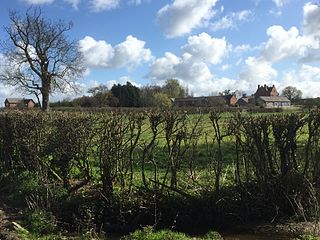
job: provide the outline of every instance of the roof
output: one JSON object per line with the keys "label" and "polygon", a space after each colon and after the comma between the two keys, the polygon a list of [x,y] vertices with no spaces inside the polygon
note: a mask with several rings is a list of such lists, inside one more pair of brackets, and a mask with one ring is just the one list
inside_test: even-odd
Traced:
{"label": "roof", "polygon": [[175,98],[174,100],[175,102],[179,102],[196,101],[202,101],[219,100],[227,100],[231,99],[233,95],[225,95],[223,96],[209,96],[203,97],[205,96],[199,97],[193,97],[179,98]]}
{"label": "roof", "polygon": [[23,98],[8,98],[4,101],[6,101],[10,103],[18,103],[24,100]]}
{"label": "roof", "polygon": [[20,102],[22,102],[26,103],[30,101],[34,102],[34,100],[32,99],[16,98],[8,98],[4,101],[12,104],[22,103]]}
{"label": "roof", "polygon": [[266,102],[290,102],[290,101],[287,97],[277,96],[261,96],[257,98],[260,99]]}
{"label": "roof", "polygon": [[243,97],[238,100],[238,101],[242,101],[241,100],[247,103],[249,103],[249,100],[254,98],[251,96],[246,96],[248,97]]}

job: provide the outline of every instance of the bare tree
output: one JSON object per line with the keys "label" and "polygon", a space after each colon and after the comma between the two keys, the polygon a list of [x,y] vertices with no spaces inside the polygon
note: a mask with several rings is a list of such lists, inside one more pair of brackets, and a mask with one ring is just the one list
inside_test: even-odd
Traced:
{"label": "bare tree", "polygon": [[281,95],[287,97],[290,101],[292,100],[301,99],[302,95],[302,91],[297,89],[297,88],[292,86],[288,86],[284,88]]}
{"label": "bare tree", "polygon": [[31,8],[26,11],[24,16],[15,11],[9,11],[9,17],[12,24],[4,29],[8,35],[9,39],[1,44],[4,54],[5,64],[2,68],[0,75],[0,80],[6,84],[15,86],[18,89],[26,93],[35,95],[40,103],[40,95],[42,98],[42,110],[49,111],[49,97],[51,93],[58,91],[63,92],[76,89],[76,85],[75,80],[83,75],[84,69],[81,60],[81,56],[78,50],[77,42],[69,40],[66,34],[72,27],[72,23],[66,23],[61,20],[54,22],[44,18],[40,8]]}

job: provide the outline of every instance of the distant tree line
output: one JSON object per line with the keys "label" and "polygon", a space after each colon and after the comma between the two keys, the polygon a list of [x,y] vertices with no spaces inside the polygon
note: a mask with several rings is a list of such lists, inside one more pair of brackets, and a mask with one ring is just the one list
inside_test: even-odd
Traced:
{"label": "distant tree line", "polygon": [[119,84],[114,84],[111,89],[102,84],[96,87],[90,88],[87,93],[89,94],[72,100],[70,99],[65,99],[61,101],[50,104],[54,107],[124,107],[170,107],[172,103],[172,98],[183,97],[188,97],[189,93],[188,88],[181,85],[177,79],[168,79],[163,86],[151,85],[144,86],[140,88],[129,82],[123,85]]}

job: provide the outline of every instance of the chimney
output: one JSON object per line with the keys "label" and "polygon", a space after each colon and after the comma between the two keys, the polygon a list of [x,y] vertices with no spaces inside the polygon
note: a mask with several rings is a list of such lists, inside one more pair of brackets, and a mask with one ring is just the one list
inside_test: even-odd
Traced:
{"label": "chimney", "polygon": [[258,90],[260,87],[260,85],[258,85]]}

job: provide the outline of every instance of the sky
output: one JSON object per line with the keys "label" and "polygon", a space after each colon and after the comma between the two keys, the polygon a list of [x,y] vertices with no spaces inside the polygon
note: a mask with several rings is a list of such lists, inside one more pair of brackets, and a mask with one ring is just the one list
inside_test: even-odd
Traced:
{"label": "sky", "polygon": [[[166,79],[176,78],[196,96],[212,95],[227,89],[233,91],[237,90],[248,95],[253,94],[259,84],[275,85],[279,92],[286,86],[295,86],[303,92],[303,97],[320,97],[320,2],[299,0],[88,0],[2,0],[0,10],[0,25],[9,27],[8,10],[16,10],[23,13],[31,6],[41,6],[44,17],[56,21],[60,19],[73,22],[73,28],[67,33],[69,39],[76,40],[87,70],[83,78],[78,80],[81,91],[78,95],[84,95],[89,88],[104,84],[110,87],[116,83],[124,84],[128,81],[137,86],[163,84]],[[6,97],[21,97],[21,94],[11,87],[0,84],[0,106]],[[76,97],[73,92],[65,94],[56,93],[52,96],[54,100]],[[0,31],[0,42],[8,39],[2,27]],[[0,63],[4,60],[0,49]]]}

